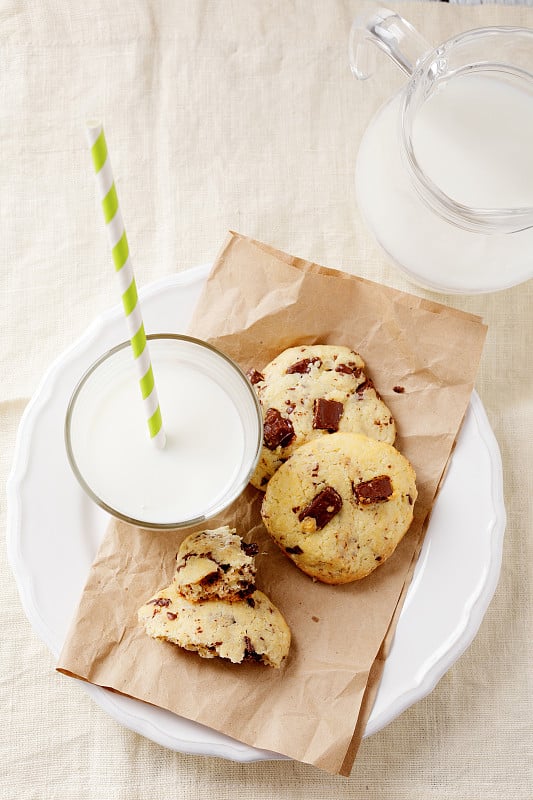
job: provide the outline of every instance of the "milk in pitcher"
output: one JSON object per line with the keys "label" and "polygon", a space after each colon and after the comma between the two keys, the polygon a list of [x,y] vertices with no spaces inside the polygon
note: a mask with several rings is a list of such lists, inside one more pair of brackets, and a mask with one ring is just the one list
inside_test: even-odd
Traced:
{"label": "milk in pitcher", "polygon": [[[381,245],[407,274],[426,287],[453,292],[475,292],[478,285],[483,284],[484,291],[520,282],[530,276],[533,257],[533,229],[510,233],[482,233],[459,228],[446,220],[427,205],[418,192],[400,145],[401,96],[397,95],[379,112],[364,135],[357,158],[356,189],[360,211]],[[436,187],[456,203],[476,209],[514,209],[533,205],[533,96],[518,83],[483,71],[465,70],[443,80],[416,112],[411,131],[412,150],[420,168]]]}

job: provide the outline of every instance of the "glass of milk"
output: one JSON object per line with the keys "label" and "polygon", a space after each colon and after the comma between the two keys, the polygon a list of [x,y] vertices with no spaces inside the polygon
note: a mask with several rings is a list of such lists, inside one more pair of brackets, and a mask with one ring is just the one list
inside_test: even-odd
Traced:
{"label": "glass of milk", "polygon": [[222,511],[243,491],[256,465],[262,441],[262,416],[255,392],[241,369],[226,356],[205,342],[184,335],[163,334],[147,336],[166,438],[165,449],[158,449],[150,439],[130,342],[124,342],[103,355],[85,373],[74,390],[66,414],[65,435],[67,454],[74,473],[87,494],[99,505],[116,517],[144,528],[173,529],[200,523]]}
{"label": "glass of milk", "polygon": [[458,35],[435,48],[428,44],[407,21],[392,11],[380,8],[353,22],[350,38],[350,60],[353,73],[362,81],[372,75],[376,53],[383,50],[407,76],[406,86],[380,109],[363,135],[356,162],[356,194],[359,208],[373,235],[392,259],[415,283],[440,292],[475,293],[494,291],[512,286],[533,277],[533,30],[507,27],[474,29]]}

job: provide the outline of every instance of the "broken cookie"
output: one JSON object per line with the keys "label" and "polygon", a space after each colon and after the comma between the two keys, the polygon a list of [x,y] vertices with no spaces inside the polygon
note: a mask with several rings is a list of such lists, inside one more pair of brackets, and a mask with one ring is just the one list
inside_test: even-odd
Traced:
{"label": "broken cookie", "polygon": [[138,619],[149,636],[175,644],[187,650],[195,651],[203,658],[221,657],[237,664],[250,660],[279,668],[289,652],[291,637],[290,630],[281,613],[265,594],[255,588],[255,565],[256,545],[245,543],[228,525],[214,530],[191,534],[182,542],[177,555],[176,573],[170,586],[160,590],[139,609]]}
{"label": "broken cookie", "polygon": [[203,531],[189,535],[182,543],[176,557],[176,572],[174,581],[181,595],[192,602],[214,598],[233,600],[246,597],[255,590],[255,576],[256,572],[254,557],[257,553],[257,545],[245,543],[236,533],[234,529],[225,526],[211,531]]}
{"label": "broken cookie", "polygon": [[[235,663],[253,661],[279,668],[287,655],[290,643],[290,631],[282,615],[265,594],[256,590],[247,599],[233,602],[213,599],[202,602],[190,602],[179,593],[175,584],[171,584],[142,606],[138,613],[138,617],[149,636],[176,644],[187,650],[195,651],[203,658],[221,657]],[[161,594],[169,602],[165,605],[160,604]]]}

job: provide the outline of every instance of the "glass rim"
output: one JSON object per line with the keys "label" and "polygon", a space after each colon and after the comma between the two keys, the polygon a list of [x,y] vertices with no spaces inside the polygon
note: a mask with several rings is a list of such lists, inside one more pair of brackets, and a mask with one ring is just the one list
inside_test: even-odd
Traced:
{"label": "glass rim", "polygon": [[137,527],[152,530],[176,530],[193,526],[207,521],[230,506],[240,495],[247,486],[259,459],[263,438],[263,419],[261,406],[254,390],[243,369],[231,358],[208,342],[185,334],[165,333],[147,334],[147,340],[172,340],[188,343],[209,351],[227,363],[241,380],[253,402],[257,424],[257,438],[254,457],[244,478],[236,484],[229,498],[220,502],[207,513],[180,522],[162,523],[149,522],[132,517],[116,509],[96,494],[86,481],[78,466],[72,445],[71,426],[76,402],[89,379],[102,364],[108,361],[119,352],[131,346],[130,340],[125,340],[107,350],[94,361],[84,372],[74,387],[67,406],[64,425],[64,438],[68,460],[74,475],[85,492],[98,506],[114,517]]}
{"label": "glass rim", "polygon": [[[401,107],[401,137],[405,159],[419,196],[434,211],[455,225],[469,231],[491,233],[510,233],[519,232],[533,226],[533,206],[510,208],[478,208],[465,205],[455,200],[444,192],[425,174],[416,157],[412,141],[412,126],[415,113],[413,106],[414,88],[428,72],[436,60],[445,57],[448,50],[459,44],[484,37],[514,36],[521,35],[533,40],[533,29],[514,26],[487,26],[462,32],[429,51],[414,71],[404,92]],[[484,69],[510,67],[496,61],[492,62],[476,62],[469,66]],[[521,73],[531,79],[533,86],[533,74],[518,68],[507,72]]]}

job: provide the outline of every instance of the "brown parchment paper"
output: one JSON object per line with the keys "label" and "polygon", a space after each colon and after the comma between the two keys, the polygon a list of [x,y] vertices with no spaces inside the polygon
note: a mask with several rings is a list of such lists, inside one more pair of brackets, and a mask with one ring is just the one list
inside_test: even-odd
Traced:
{"label": "brown parchment paper", "polygon": [[[150,532],[112,521],[97,555],[57,666],[60,671],[156,705],[203,724],[253,746],[283,754],[333,773],[349,775],[375,695],[400,608],[421,544],[425,524],[463,418],[472,390],[487,328],[478,317],[290,256],[259,242],[231,232],[219,254],[193,316],[189,332],[214,344],[246,368],[260,368],[286,347],[302,343],[346,344],[360,352],[367,364],[367,371],[397,420],[397,446],[414,464],[419,492],[413,525],[391,558],[364,580],[337,587],[314,582],[298,570],[279,550],[263,528],[260,516],[261,493],[250,486],[228,511],[208,525],[234,525],[242,536],[259,544],[257,584],[284,613],[293,635],[289,658],[280,671],[254,664],[232,665],[219,659],[203,660],[170,644],[151,640],[136,623],[136,610],[150,595],[171,581],[178,544],[189,532]],[[404,393],[394,393],[394,386],[403,386]]]}

